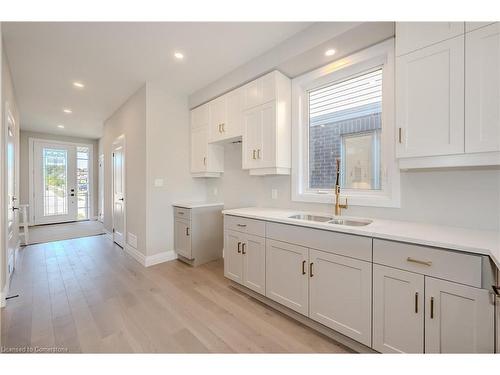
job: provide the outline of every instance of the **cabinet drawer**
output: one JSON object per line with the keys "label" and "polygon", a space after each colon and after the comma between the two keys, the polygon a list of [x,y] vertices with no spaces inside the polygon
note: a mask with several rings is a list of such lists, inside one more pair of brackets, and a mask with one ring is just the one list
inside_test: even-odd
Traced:
{"label": "cabinet drawer", "polygon": [[174,216],[180,218],[188,220],[192,219],[191,218],[191,209],[184,208],[180,207],[174,207]]}
{"label": "cabinet drawer", "polygon": [[265,221],[250,219],[236,216],[224,215],[224,225],[226,229],[228,229],[259,236],[265,237],[266,233]]}
{"label": "cabinet drawer", "polygon": [[268,222],[266,229],[267,237],[272,239],[290,243],[313,249],[321,250],[332,253],[362,260],[368,261],[372,261],[372,238],[323,230],[308,228],[292,225],[273,223]]}
{"label": "cabinet drawer", "polygon": [[373,262],[417,273],[473,286],[479,288],[482,286],[482,258],[479,256],[466,254],[445,250],[416,245],[384,240],[373,239]]}

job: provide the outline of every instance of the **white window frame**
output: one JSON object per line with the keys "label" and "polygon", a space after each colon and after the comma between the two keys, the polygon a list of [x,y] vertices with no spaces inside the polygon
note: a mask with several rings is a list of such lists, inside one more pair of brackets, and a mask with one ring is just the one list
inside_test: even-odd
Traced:
{"label": "white window frame", "polygon": [[396,142],[394,93],[395,95],[395,78],[394,37],[388,40],[295,78],[292,81],[292,169],[291,173],[292,185],[292,200],[301,202],[332,203],[334,199],[333,187],[329,190],[317,190],[309,189],[309,142],[308,135],[309,129],[308,102],[309,98],[308,91],[321,86],[359,74],[381,66],[383,70],[382,87],[382,126],[380,142],[381,150],[381,190],[370,190],[342,189],[341,194],[348,197],[349,205],[385,207],[400,207],[400,173],[395,154]]}

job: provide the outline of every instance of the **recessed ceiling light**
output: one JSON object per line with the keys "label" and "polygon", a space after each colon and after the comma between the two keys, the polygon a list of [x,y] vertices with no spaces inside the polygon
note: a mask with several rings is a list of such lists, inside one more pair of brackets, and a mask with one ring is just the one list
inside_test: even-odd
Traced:
{"label": "recessed ceiling light", "polygon": [[73,113],[72,112],[72,110],[68,108],[63,109],[63,112],[69,114]]}
{"label": "recessed ceiling light", "polygon": [[66,128],[65,127],[65,126],[61,124],[60,124],[56,126],[59,128],[62,129]]}
{"label": "recessed ceiling light", "polygon": [[181,60],[185,57],[184,56],[181,52],[175,52],[174,55],[174,57],[180,60]]}
{"label": "recessed ceiling light", "polygon": [[73,81],[73,86],[77,87],[78,88],[83,88],[86,86],[83,83],[76,81],[74,83]]}
{"label": "recessed ceiling light", "polygon": [[325,56],[332,56],[336,53],[335,49],[329,49],[325,51]]}

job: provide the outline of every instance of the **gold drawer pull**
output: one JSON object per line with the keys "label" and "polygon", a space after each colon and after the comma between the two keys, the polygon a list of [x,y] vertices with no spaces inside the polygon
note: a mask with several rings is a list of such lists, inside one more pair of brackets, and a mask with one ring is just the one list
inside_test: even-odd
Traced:
{"label": "gold drawer pull", "polygon": [[238,227],[245,227],[248,225],[244,224],[237,224]]}
{"label": "gold drawer pull", "polygon": [[427,266],[431,266],[432,265],[432,261],[424,261],[416,259],[409,257],[407,257],[407,261],[410,262],[419,264]]}

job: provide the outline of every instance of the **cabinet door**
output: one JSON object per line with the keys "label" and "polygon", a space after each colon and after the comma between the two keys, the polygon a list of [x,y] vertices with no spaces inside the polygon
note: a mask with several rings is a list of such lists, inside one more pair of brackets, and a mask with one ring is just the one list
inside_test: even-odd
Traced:
{"label": "cabinet door", "polygon": [[425,328],[425,353],[494,353],[494,307],[491,295],[489,290],[480,289],[442,280],[426,277],[425,282],[426,307]]}
{"label": "cabinet door", "polygon": [[226,109],[227,99],[227,95],[224,95],[210,102],[209,103],[210,120],[209,133],[209,142],[214,142],[222,140],[224,137],[224,128],[228,129],[227,128],[227,114]]}
{"label": "cabinet door", "polygon": [[304,315],[308,315],[308,249],[303,247],[277,241],[266,239],[266,296],[271,299],[283,305]]}
{"label": "cabinet door", "polygon": [[207,171],[207,167],[208,159],[207,161],[208,141],[208,127],[200,127],[198,128],[191,129],[191,172],[194,173],[204,172]]}
{"label": "cabinet door", "polygon": [[242,164],[243,169],[255,168],[258,162],[257,155],[257,149],[262,148],[261,144],[262,136],[262,112],[260,106],[244,112],[244,121],[243,138]]}
{"label": "cabinet door", "polygon": [[383,353],[424,353],[424,276],[417,274],[389,267],[373,264],[373,349]]}
{"label": "cabinet door", "polygon": [[454,37],[464,33],[464,22],[396,22],[396,55],[399,56]]}
{"label": "cabinet door", "polygon": [[465,112],[465,152],[483,152],[500,151],[500,29],[500,22],[495,24],[475,30],[466,35],[466,84],[465,101],[466,105]]}
{"label": "cabinet door", "polygon": [[209,107],[208,103],[198,107],[192,110],[191,111],[191,128],[194,129],[202,127],[204,127],[208,128],[209,124]]}
{"label": "cabinet door", "polygon": [[226,138],[233,138],[237,137],[242,136],[243,126],[243,91],[241,88],[232,91],[227,94],[227,124],[224,128],[223,137]]}
{"label": "cabinet door", "polygon": [[246,235],[241,249],[243,257],[243,285],[263,295],[265,294],[265,265],[266,259],[265,238],[251,235]]}
{"label": "cabinet door", "polygon": [[309,317],[331,328],[368,346],[371,346],[371,312],[372,304],[371,300],[372,282],[372,276],[371,263],[316,250],[310,249],[309,254],[310,269],[309,280]]}
{"label": "cabinet door", "polygon": [[460,36],[397,58],[396,65],[396,118],[398,129],[397,151],[398,157],[408,157],[431,156],[464,153],[464,37]]}
{"label": "cabinet door", "polygon": [[190,226],[190,221],[181,219],[175,219],[174,224],[174,241],[175,251],[180,255],[188,259],[192,259],[191,239]]}
{"label": "cabinet door", "polygon": [[257,160],[256,167],[262,168],[271,167],[275,167],[276,161],[276,105],[274,101],[271,101],[261,106],[261,129],[260,131],[261,137],[257,144]]}
{"label": "cabinet door", "polygon": [[242,255],[241,246],[244,240],[241,233],[229,230],[224,230],[224,276],[238,283],[243,284],[243,260]]}

